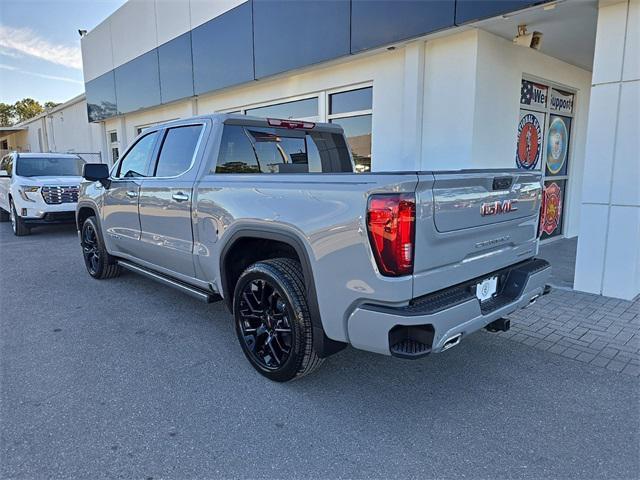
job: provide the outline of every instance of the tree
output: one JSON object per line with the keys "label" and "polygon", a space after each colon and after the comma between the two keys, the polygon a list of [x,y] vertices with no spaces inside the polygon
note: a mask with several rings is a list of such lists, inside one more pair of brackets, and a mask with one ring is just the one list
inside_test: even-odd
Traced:
{"label": "tree", "polygon": [[61,104],[56,102],[51,101],[47,101],[46,103],[45,101],[44,108],[47,112]]}
{"label": "tree", "polygon": [[15,112],[14,105],[3,103],[0,102],[0,126],[12,126],[15,121]]}
{"label": "tree", "polygon": [[25,98],[18,101],[14,104],[15,113],[17,117],[18,122],[22,122],[39,114],[44,112],[43,106],[37,101],[31,98]]}

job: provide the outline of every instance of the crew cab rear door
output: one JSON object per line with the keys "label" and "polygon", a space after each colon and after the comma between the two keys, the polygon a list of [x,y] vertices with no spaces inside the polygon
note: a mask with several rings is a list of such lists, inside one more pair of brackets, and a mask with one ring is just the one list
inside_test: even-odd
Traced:
{"label": "crew cab rear door", "polygon": [[416,195],[416,238],[414,272],[414,297],[481,276],[534,256],[537,252],[537,231],[541,194],[541,173],[521,170],[470,170],[462,171],[420,174]]}
{"label": "crew cab rear door", "polygon": [[161,142],[156,160],[152,165],[148,176],[143,180],[140,190],[139,208],[141,232],[138,258],[174,274],[195,277],[193,258],[192,199],[196,168],[195,164],[199,145],[205,130],[205,123],[192,123],[168,127],[161,132]]}

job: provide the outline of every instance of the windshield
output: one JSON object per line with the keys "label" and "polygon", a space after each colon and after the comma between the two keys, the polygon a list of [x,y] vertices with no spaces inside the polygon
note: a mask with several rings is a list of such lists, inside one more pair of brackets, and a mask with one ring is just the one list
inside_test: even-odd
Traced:
{"label": "windshield", "polygon": [[16,170],[16,175],[25,177],[42,176],[81,176],[84,162],[81,158],[57,157],[47,157],[43,158],[37,157],[19,157],[17,161]]}

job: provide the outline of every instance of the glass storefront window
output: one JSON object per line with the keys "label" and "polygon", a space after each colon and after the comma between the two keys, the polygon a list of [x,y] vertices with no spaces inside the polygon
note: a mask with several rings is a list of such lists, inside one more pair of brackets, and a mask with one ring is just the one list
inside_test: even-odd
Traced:
{"label": "glass storefront window", "polygon": [[540,215],[539,234],[541,240],[561,235],[563,231],[566,191],[569,184],[572,126],[574,111],[575,93],[556,88],[549,82],[528,80],[523,78],[521,82],[520,113],[516,151],[516,167],[524,169],[537,170],[541,169],[543,174],[543,195]]}
{"label": "glass storefront window", "polygon": [[244,114],[252,116],[277,118],[282,119],[305,119],[311,117],[316,117],[318,114],[318,97],[311,98],[260,107],[246,109]]}
{"label": "glass storefront window", "polygon": [[372,87],[366,87],[357,89],[338,92],[329,95],[329,109],[328,120],[332,123],[337,123],[343,128],[349,144],[357,173],[371,171],[372,119]]}
{"label": "glass storefront window", "polygon": [[360,116],[332,119],[330,123],[337,123],[343,128],[348,141],[357,173],[371,171],[371,146],[372,124],[372,114]]}

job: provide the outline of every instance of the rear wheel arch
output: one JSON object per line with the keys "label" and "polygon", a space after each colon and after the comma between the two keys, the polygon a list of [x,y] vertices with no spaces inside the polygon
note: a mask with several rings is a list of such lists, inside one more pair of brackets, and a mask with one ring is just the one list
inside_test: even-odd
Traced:
{"label": "rear wheel arch", "polygon": [[[289,258],[300,263],[304,279],[305,291],[314,332],[313,343],[319,357],[323,358],[339,351],[346,347],[346,343],[333,340],[326,336],[322,324],[311,263],[307,250],[303,241],[295,234],[282,229],[260,227],[262,228],[239,228],[233,231],[221,251],[220,260],[220,275],[222,292],[228,309],[233,313],[233,295],[236,283],[245,268],[256,262],[280,257]],[[268,247],[264,250],[254,249],[250,250],[251,254],[247,256],[243,251],[247,245],[255,246],[262,245]],[[244,258],[241,262],[233,264],[238,257]]]}

